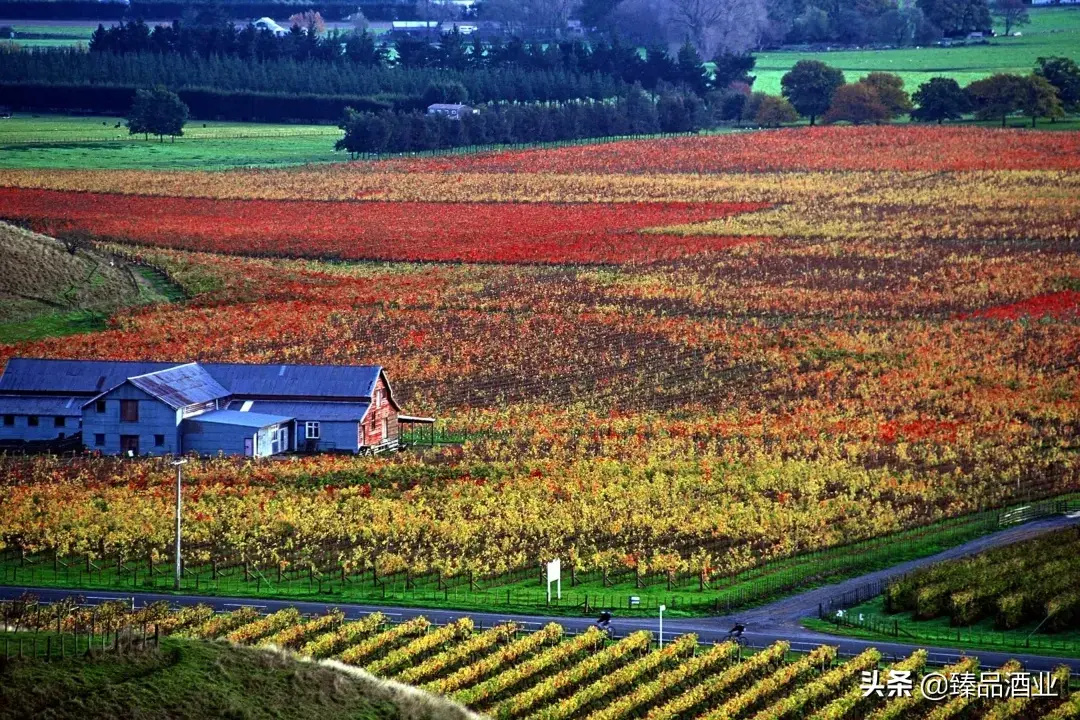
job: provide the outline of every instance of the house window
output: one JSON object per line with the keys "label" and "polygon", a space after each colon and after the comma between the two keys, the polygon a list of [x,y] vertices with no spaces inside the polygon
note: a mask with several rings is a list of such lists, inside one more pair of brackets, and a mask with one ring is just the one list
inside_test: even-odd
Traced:
{"label": "house window", "polygon": [[103,400],[98,400],[95,404],[95,408],[97,413],[102,414],[106,412],[106,402]]}
{"label": "house window", "polygon": [[4,415],[3,420],[3,425],[9,427],[14,426],[15,422],[15,415]]}
{"label": "house window", "polygon": [[98,434],[94,434],[94,445],[100,447],[105,445],[105,435],[100,433],[96,433]]}
{"label": "house window", "polygon": [[163,447],[165,444],[165,435],[161,434],[154,434],[154,441],[155,447]]}
{"label": "house window", "polygon": [[320,435],[320,422],[309,421],[305,423],[305,439],[319,439]]}
{"label": "house window", "polygon": [[28,416],[28,426],[33,427],[37,427],[39,424],[39,419],[37,415]]}
{"label": "house window", "polygon": [[54,416],[54,427],[65,427],[65,418],[62,416]]}
{"label": "house window", "polygon": [[138,422],[139,418],[138,407],[138,400],[120,400],[120,420],[123,422]]}

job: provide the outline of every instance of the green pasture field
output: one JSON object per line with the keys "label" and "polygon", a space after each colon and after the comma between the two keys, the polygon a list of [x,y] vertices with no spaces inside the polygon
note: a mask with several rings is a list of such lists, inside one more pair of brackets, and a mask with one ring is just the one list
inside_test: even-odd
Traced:
{"label": "green pasture field", "polygon": [[753,89],[773,94],[779,94],[781,77],[798,61],[804,59],[818,59],[844,71],[847,81],[854,81],[872,71],[884,71],[898,74],[904,78],[906,89],[911,93],[922,83],[935,76],[953,77],[962,86],[996,72],[1030,73],[1039,56],[1066,56],[1080,61],[1080,7],[1030,9],[1031,24],[1017,29],[1023,36],[990,38],[988,43],[953,47],[931,47],[888,50],[840,50],[828,52],[768,52],[758,54],[754,74],[757,78]]}
{"label": "green pasture field", "polygon": [[34,168],[65,169],[163,169],[218,170],[236,167],[294,165],[347,159],[347,154],[334,152],[333,146],[342,132],[331,125],[283,125],[192,121],[185,128],[183,136],[173,141],[129,135],[122,118],[51,115],[34,116],[18,114],[13,118],[0,120],[0,169]]}
{"label": "green pasture field", "polygon": [[[966,627],[952,626],[949,618],[945,616],[929,620],[918,620],[909,612],[890,614],[885,613],[883,596],[846,610],[848,621],[840,625],[825,619],[807,618],[802,624],[809,629],[837,635],[889,642],[904,642],[953,647],[1053,655],[1067,657],[1080,657],[1080,629],[1052,634],[1036,632],[1037,624],[1005,631],[996,630],[991,619]],[[862,627],[858,620],[860,615],[864,616]]]}

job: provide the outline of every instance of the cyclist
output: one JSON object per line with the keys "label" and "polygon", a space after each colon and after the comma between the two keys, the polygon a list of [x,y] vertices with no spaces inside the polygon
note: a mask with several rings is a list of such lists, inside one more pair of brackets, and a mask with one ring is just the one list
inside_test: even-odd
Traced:
{"label": "cyclist", "polygon": [[733,641],[740,645],[745,645],[746,641],[744,634],[746,628],[744,624],[737,622],[734,626],[728,633],[724,641]]}
{"label": "cyclist", "polygon": [[613,616],[609,611],[603,611],[594,625],[604,633],[610,634],[611,630],[610,624]]}

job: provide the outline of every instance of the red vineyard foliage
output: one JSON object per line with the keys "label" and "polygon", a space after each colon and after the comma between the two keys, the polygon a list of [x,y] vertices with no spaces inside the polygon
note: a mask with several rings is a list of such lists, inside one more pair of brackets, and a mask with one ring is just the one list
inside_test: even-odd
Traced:
{"label": "red vineyard foliage", "polygon": [[1049,317],[1060,319],[1077,316],[1080,312],[1080,292],[1070,290],[1042,294],[1022,301],[989,308],[961,316],[965,318],[977,318],[999,320],[1018,320],[1024,318],[1035,319]]}
{"label": "red vineyard foliage", "polygon": [[333,203],[301,201],[219,200],[196,198],[169,198],[0,188],[0,206],[3,216],[29,223],[35,230],[56,236],[78,231],[122,241],[202,251],[263,256],[429,261],[612,264],[666,260],[751,242],[758,238],[743,237],[663,235],[640,232],[645,229],[707,221],[762,209],[767,205],[756,203],[615,203],[606,204],[370,202]]}
{"label": "red vineyard foliage", "polygon": [[1026,132],[978,128],[881,126],[877,127],[818,127],[656,140],[646,140],[550,149],[493,153],[485,156],[466,156],[413,160],[392,160],[381,164],[383,168],[425,172],[610,173],[698,173],[800,170],[847,171],[867,170],[936,171],[1009,170],[1080,170],[1080,133]]}

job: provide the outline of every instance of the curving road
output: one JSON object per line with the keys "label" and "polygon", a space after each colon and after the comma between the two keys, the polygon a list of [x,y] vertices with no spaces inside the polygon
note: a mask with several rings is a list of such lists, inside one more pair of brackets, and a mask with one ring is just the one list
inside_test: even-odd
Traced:
{"label": "curving road", "polygon": [[[1051,670],[1060,665],[1068,665],[1074,674],[1080,674],[1080,658],[1065,658],[930,646],[898,642],[883,642],[835,636],[807,630],[798,624],[801,618],[817,614],[820,603],[871,583],[888,580],[926,565],[1029,539],[1047,532],[1080,524],[1080,513],[1032,521],[985,536],[933,556],[912,561],[836,584],[813,589],[733,616],[670,619],[664,622],[664,638],[694,631],[703,642],[715,642],[722,639],[736,619],[748,626],[746,636],[751,646],[764,646],[778,640],[788,640],[796,651],[824,644],[837,645],[841,654],[854,655],[871,646],[878,648],[887,658],[903,658],[919,647],[927,648],[933,664],[949,664],[965,654],[978,656],[984,667],[998,667],[1011,658],[1019,660],[1031,671]],[[529,628],[536,628],[548,622],[558,622],[571,631],[584,631],[594,619],[367,605],[208,596],[117,592],[0,586],[0,599],[12,599],[25,592],[32,592],[45,601],[56,601],[77,592],[91,602],[128,598],[138,606],[163,600],[182,605],[209,604],[221,611],[249,605],[270,612],[293,606],[304,613],[323,613],[337,607],[351,620],[379,610],[395,621],[422,615],[439,625],[467,615],[483,627],[511,619]],[[657,620],[644,618],[616,618],[612,625],[619,636],[638,629],[658,630]]]}

